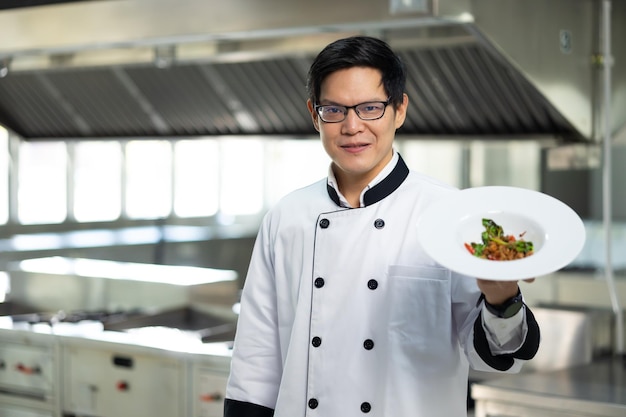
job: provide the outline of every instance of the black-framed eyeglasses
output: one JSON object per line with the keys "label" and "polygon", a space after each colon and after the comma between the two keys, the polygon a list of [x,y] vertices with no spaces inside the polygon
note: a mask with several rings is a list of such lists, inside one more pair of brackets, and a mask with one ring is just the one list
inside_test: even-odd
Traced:
{"label": "black-framed eyeglasses", "polygon": [[342,122],[347,116],[348,110],[353,109],[359,118],[363,120],[375,120],[383,117],[387,106],[390,104],[390,99],[383,101],[373,101],[361,103],[353,106],[331,105],[317,105],[314,107],[321,120],[327,123],[335,123]]}

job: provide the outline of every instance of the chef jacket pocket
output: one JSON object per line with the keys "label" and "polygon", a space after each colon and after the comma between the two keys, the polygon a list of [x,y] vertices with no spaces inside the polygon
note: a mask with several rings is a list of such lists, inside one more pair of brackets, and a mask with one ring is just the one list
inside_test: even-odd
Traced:
{"label": "chef jacket pocket", "polygon": [[450,270],[431,266],[403,266],[397,265],[389,267],[389,309],[388,324],[391,353],[407,359],[412,358],[406,365],[410,368],[417,361],[422,372],[428,371],[429,364],[436,368],[430,371],[442,372],[441,366],[455,366],[458,358],[458,345],[456,336],[451,332],[455,327],[452,322],[450,287]]}

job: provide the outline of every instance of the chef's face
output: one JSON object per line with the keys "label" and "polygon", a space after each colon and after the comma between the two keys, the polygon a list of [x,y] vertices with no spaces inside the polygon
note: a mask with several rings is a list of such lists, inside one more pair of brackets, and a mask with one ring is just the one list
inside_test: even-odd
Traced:
{"label": "chef's face", "polygon": [[[361,120],[353,109],[349,109],[345,119],[341,122],[329,123],[320,120],[310,99],[307,104],[315,127],[319,133],[325,150],[333,161],[335,174],[340,183],[352,182],[361,183],[368,183],[382,170],[392,157],[392,147],[396,129],[402,125],[405,119],[408,102],[408,97],[404,94],[402,104],[396,108],[392,105],[387,106],[383,117],[375,120]],[[380,70],[368,67],[353,67],[334,72],[325,78],[321,85],[319,105],[333,105],[352,106],[366,102],[387,101],[388,97],[383,86]]]}

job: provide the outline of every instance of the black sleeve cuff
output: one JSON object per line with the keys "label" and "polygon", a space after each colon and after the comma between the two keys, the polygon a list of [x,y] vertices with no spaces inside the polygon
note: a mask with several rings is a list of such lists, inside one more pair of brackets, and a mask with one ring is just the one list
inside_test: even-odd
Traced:
{"label": "black sleeve cuff", "polygon": [[224,417],[273,417],[274,413],[274,410],[260,405],[230,399],[226,398],[224,405]]}
{"label": "black sleeve cuff", "polygon": [[515,359],[531,360],[538,351],[540,339],[540,329],[531,310],[525,305],[526,313],[526,319],[528,330],[524,343],[518,350],[510,354],[493,355],[490,349],[486,334],[482,324],[482,311],[478,316],[474,324],[474,346],[481,359],[491,367],[500,371],[506,371],[512,367]]}

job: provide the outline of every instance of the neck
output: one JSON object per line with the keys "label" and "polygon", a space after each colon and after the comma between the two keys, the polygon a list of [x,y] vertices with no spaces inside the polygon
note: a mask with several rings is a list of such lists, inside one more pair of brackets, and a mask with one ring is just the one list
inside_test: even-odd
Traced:
{"label": "neck", "polygon": [[342,171],[333,164],[333,169],[337,183],[338,189],[352,207],[360,207],[360,196],[363,191],[373,179],[377,173],[374,175],[354,175],[348,172]]}
{"label": "neck", "polygon": [[[391,172],[384,178],[370,189],[364,192],[363,203],[365,206],[369,206],[382,200],[398,189],[410,173],[409,169],[400,156],[398,154],[398,162],[393,168]],[[327,191],[330,198],[333,202],[339,206],[341,205],[339,197],[336,189],[327,184]],[[359,205],[358,196],[356,200],[352,199],[354,206]],[[358,188],[362,191],[365,186]]]}

